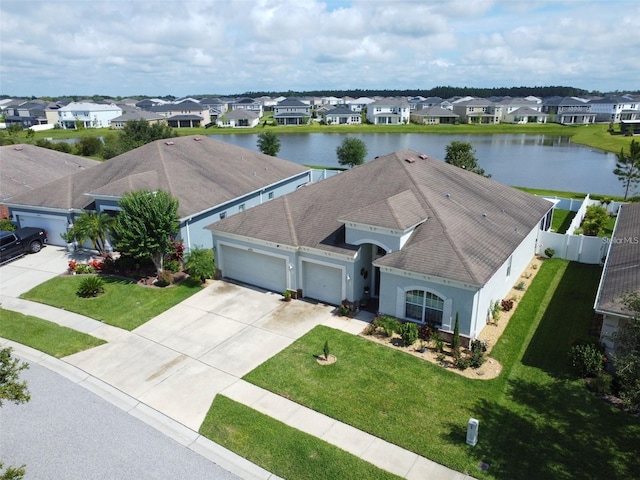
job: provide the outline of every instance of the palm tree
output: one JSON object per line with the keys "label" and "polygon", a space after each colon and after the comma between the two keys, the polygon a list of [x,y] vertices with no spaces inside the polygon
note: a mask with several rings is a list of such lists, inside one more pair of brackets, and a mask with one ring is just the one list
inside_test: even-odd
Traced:
{"label": "palm tree", "polygon": [[85,210],[80,216],[75,219],[75,223],[70,232],[71,236],[81,245],[87,240],[91,240],[93,248],[101,254],[106,253],[106,239],[114,220],[111,216],[104,212],[87,211]]}

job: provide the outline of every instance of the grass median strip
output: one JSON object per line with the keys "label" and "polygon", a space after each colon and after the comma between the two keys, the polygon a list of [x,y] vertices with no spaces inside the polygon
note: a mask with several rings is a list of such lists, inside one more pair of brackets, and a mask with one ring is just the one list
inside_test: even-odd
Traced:
{"label": "grass median strip", "polygon": [[8,339],[28,346],[58,358],[64,357],[106,343],[105,341],[43,319],[0,308],[0,337]]}
{"label": "grass median strip", "polygon": [[282,478],[300,480],[333,479],[352,480],[391,480],[400,478],[319,439],[293,428],[219,394],[215,399],[200,429],[202,435],[220,444]]}
{"label": "grass median strip", "polygon": [[60,308],[89,317],[126,330],[132,330],[201,290],[201,286],[195,282],[187,280],[173,286],[164,288],[154,288],[142,287],[131,281],[112,277],[101,277],[104,281],[105,293],[93,298],[81,298],[75,294],[83,276],[59,276],[44,282],[28,292],[24,293],[21,298],[38,302]]}

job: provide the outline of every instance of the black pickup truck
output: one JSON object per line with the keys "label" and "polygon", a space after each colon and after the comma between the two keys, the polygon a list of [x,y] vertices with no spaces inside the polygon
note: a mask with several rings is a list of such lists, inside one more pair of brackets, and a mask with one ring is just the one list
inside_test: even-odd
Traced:
{"label": "black pickup truck", "polygon": [[8,231],[0,231],[0,263],[5,262],[15,257],[21,256],[27,253],[38,253],[47,242],[47,235],[44,229],[33,227],[25,227],[12,232]]}

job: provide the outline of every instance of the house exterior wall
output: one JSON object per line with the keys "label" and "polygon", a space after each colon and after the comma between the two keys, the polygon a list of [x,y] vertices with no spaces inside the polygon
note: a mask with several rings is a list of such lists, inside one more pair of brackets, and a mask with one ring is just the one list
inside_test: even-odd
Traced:
{"label": "house exterior wall", "polygon": [[611,314],[604,314],[600,335],[600,341],[605,347],[605,355],[610,359],[615,352],[615,344],[614,337],[622,326],[629,320],[627,318]]}
{"label": "house exterior wall", "polygon": [[410,108],[408,104],[404,105],[385,104],[381,102],[370,104],[367,108],[366,117],[367,121],[374,124],[398,124],[409,123],[410,119]]}
{"label": "house exterior wall", "polygon": [[122,109],[113,104],[109,109],[99,108],[101,109],[93,109],[90,104],[79,104],[77,105],[71,104],[58,110],[58,123],[65,129],[76,129],[76,121],[82,121],[85,128],[109,128],[111,125],[111,120],[122,115]]}

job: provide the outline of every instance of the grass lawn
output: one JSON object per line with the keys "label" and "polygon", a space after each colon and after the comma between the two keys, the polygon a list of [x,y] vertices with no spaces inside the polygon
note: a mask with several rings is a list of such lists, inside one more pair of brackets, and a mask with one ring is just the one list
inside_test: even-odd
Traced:
{"label": "grass lawn", "polygon": [[554,209],[553,213],[552,228],[554,232],[562,234],[566,233],[567,230],[576,214],[576,213],[569,210],[558,209]]}
{"label": "grass lawn", "polygon": [[[461,472],[483,479],[514,479],[633,478],[640,468],[640,419],[610,407],[587,392],[581,382],[570,375],[566,357],[570,340],[587,335],[591,326],[593,303],[601,268],[553,259],[544,262],[532,285],[528,288],[508,326],[491,355],[503,364],[503,375],[493,380],[468,379],[424,361],[355,336],[325,327],[316,328],[246,376],[246,380]],[[246,431],[239,418],[217,414],[215,402],[202,431],[210,431],[209,418],[216,418],[215,428],[235,430]],[[479,419],[479,443],[475,448],[465,445],[466,424],[470,416]],[[339,361],[330,367],[319,367],[313,357],[321,353],[326,339]],[[238,441],[232,438],[220,442],[235,452],[239,449]],[[477,469],[481,460],[491,464],[488,473]],[[288,455],[284,447],[270,455]],[[263,467],[270,469],[272,464],[268,462]]]}
{"label": "grass lawn", "polygon": [[76,295],[76,291],[84,276],[59,276],[51,279],[23,294],[21,298],[38,302],[64,309],[128,330],[132,330],[137,327],[201,290],[202,286],[187,279],[179,284],[165,288],[147,288],[139,286],[134,282],[118,278],[108,277],[103,277],[105,293],[95,298],[82,298]]}
{"label": "grass lawn", "polygon": [[[313,436],[289,427],[274,419],[225,397],[217,395],[200,431],[201,434],[223,445],[233,444],[235,452],[255,463],[263,466],[285,479],[305,480],[328,479],[352,480],[400,479],[400,478]],[[230,424],[227,419],[235,419]]]}
{"label": "grass lawn", "polygon": [[59,358],[79,352],[105,343],[104,341],[87,334],[35,317],[0,308],[0,336],[31,347],[55,357]]}

